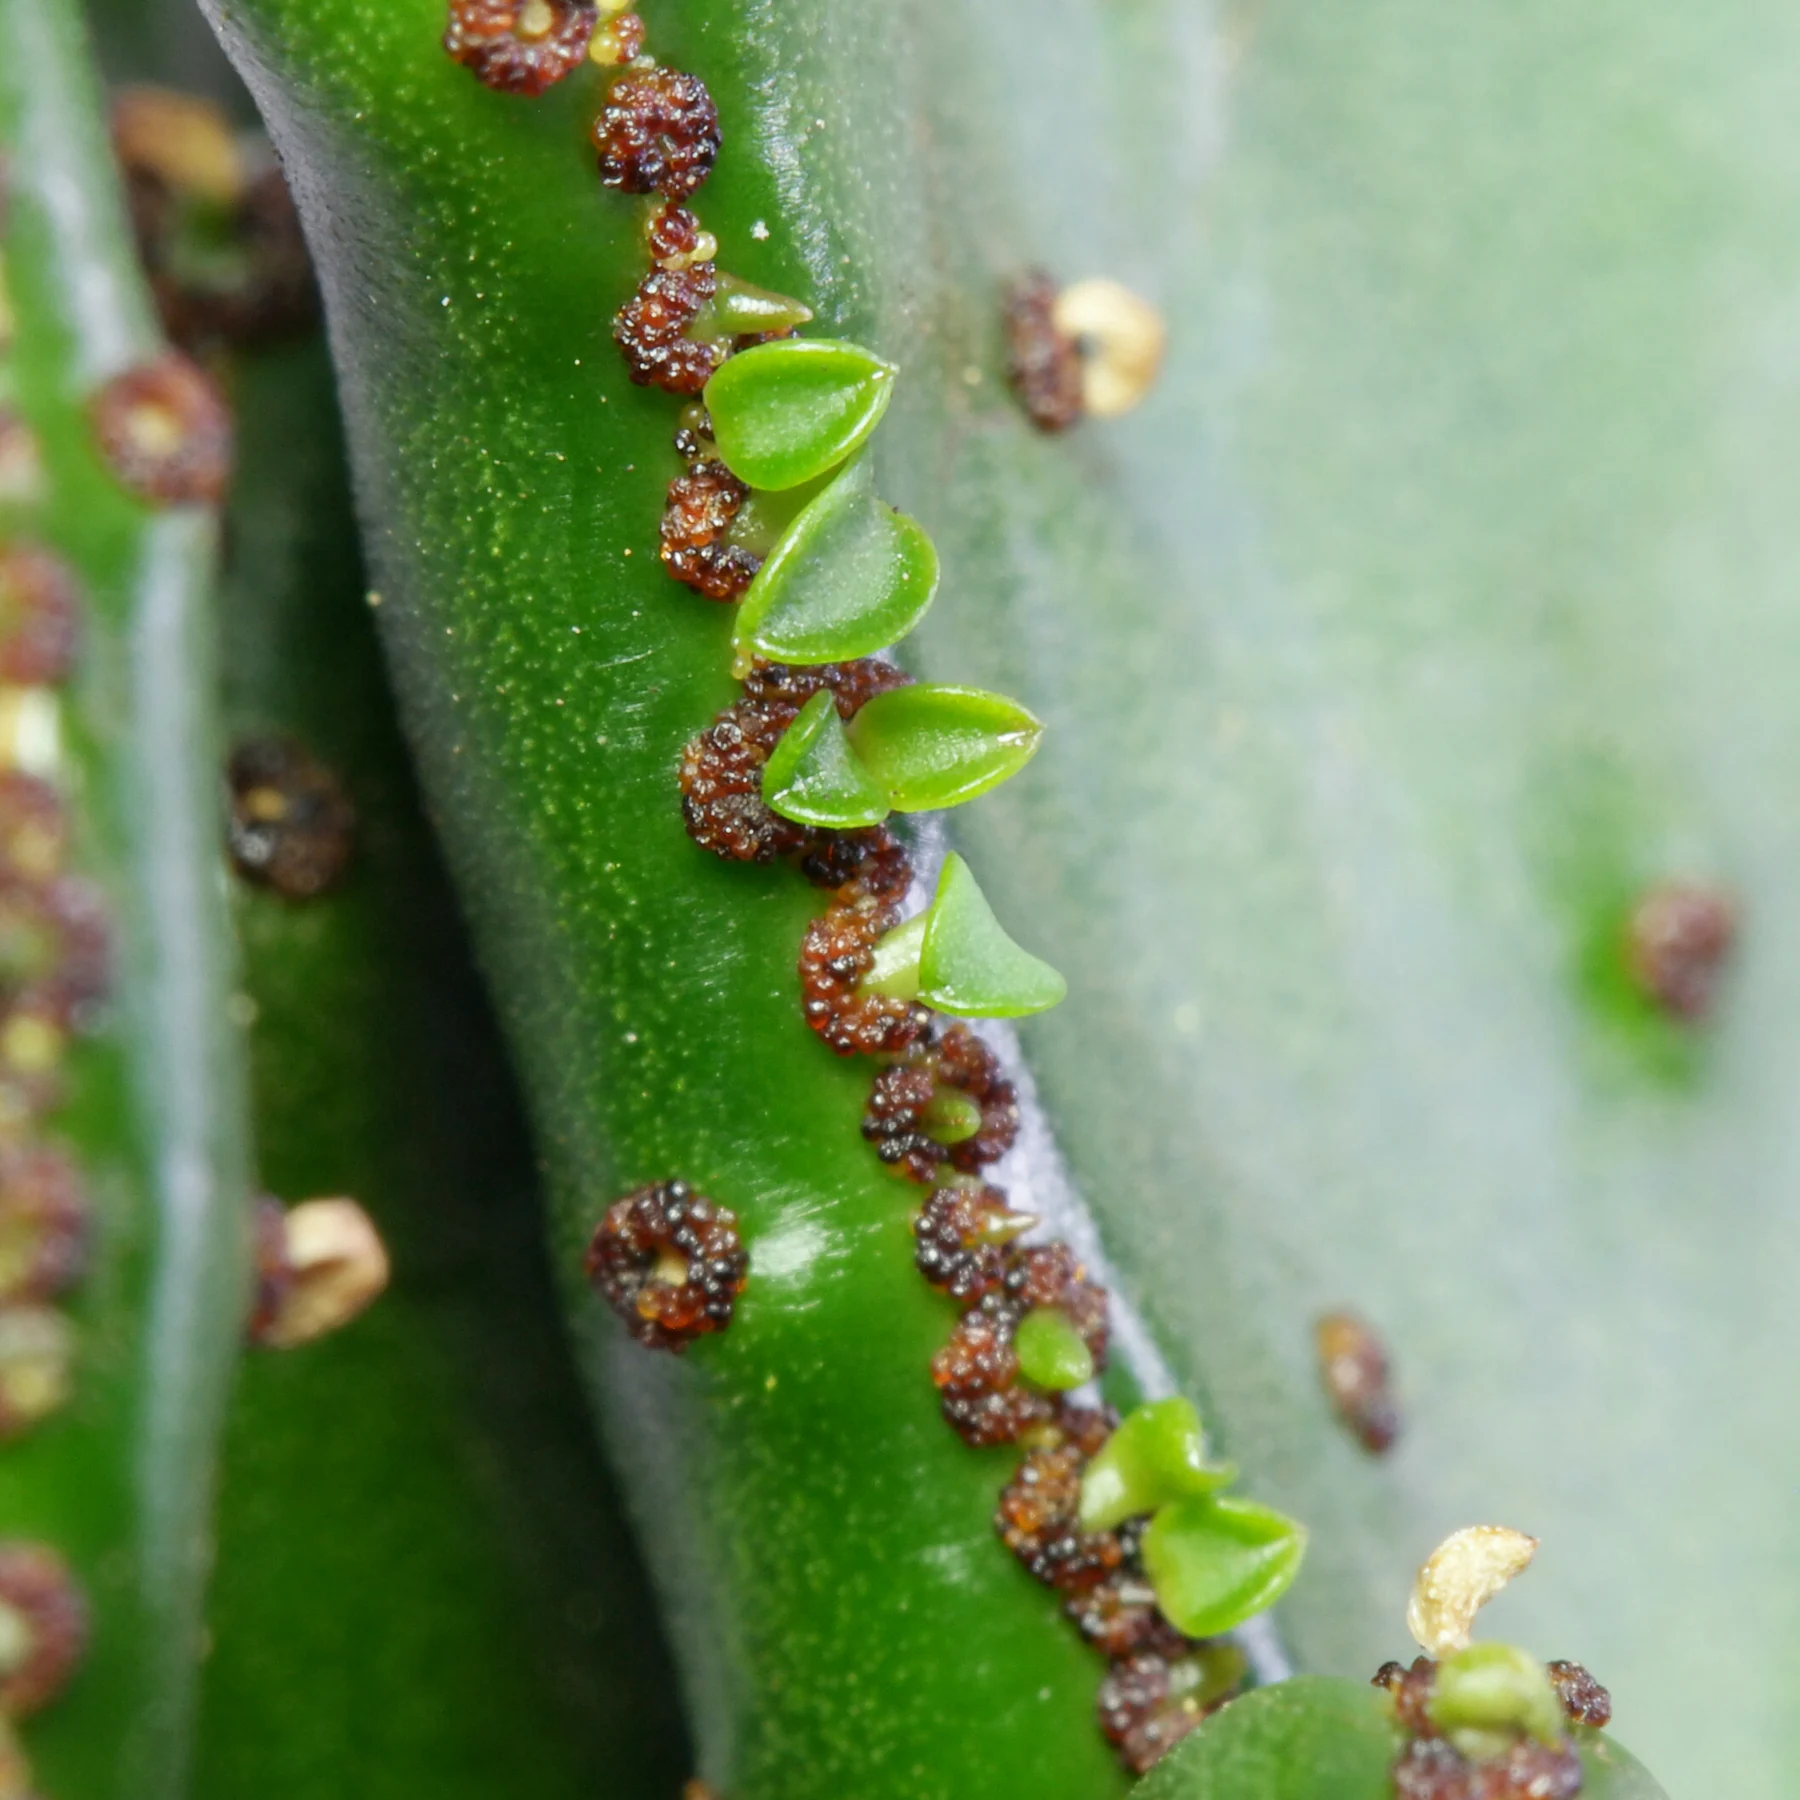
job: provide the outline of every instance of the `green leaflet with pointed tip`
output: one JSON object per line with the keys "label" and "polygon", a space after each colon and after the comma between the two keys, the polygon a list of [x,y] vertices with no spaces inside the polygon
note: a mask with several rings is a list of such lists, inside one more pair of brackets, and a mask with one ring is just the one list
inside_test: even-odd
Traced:
{"label": "green leaflet with pointed tip", "polygon": [[1292,1583],[1303,1559],[1307,1536],[1302,1526],[1273,1509],[1239,1497],[1226,1495],[1174,1501],[1160,1509],[1143,1536],[1143,1558],[1161,1611],[1181,1631],[1194,1638],[1227,1632],[1273,1604]]}
{"label": "green leaflet with pointed tip", "polygon": [[722,272],[716,278],[715,295],[699,310],[687,331],[695,339],[721,338],[794,329],[812,320],[812,309],[795,299]]}
{"label": "green leaflet with pointed tip", "polygon": [[832,692],[822,690],[812,696],[783,734],[763,768],[762,791],[764,802],[780,816],[801,824],[849,830],[878,823],[890,810],[885,794],[859,759],[846,736]]}
{"label": "green leaflet with pointed tip", "polygon": [[964,860],[953,852],[946,858],[921,939],[917,997],[936,1010],[964,1017],[1018,1017],[1040,1012],[1058,1004],[1066,995],[1066,982],[1057,971],[1016,944],[1002,928]]}
{"label": "green leaflet with pointed tip", "polygon": [[1005,697],[981,689],[947,684],[921,683],[876,696],[862,707],[848,728],[851,745],[900,812],[944,809],[981,797],[1018,772],[1034,755],[1042,738],[1042,723],[1024,707]]}
{"label": "green leaflet with pointed tip", "polygon": [[876,496],[866,459],[842,471],[797,517],[758,572],[737,611],[735,633],[740,663],[755,653],[788,664],[810,665],[867,656],[905,637],[929,608],[938,584],[938,556],[928,536],[915,521],[891,509]]}
{"label": "green leaflet with pointed tip", "polygon": [[796,486],[831,469],[855,452],[876,428],[891,399],[896,369],[863,347],[842,341],[789,339],[753,347],[728,360],[710,379],[703,394],[721,457],[738,477],[754,488],[781,489]]}
{"label": "green leaflet with pointed tip", "polygon": [[1027,1380],[1042,1388],[1058,1391],[1079,1387],[1095,1376],[1094,1358],[1087,1344],[1066,1314],[1057,1309],[1040,1307],[1028,1312],[1015,1333],[1015,1348],[1021,1371]]}
{"label": "green leaflet with pointed tip", "polygon": [[1129,1413],[1088,1466],[1083,1476],[1079,1520],[1084,1532],[1108,1531],[1134,1515],[1151,1512],[1168,1502],[1205,1496],[1231,1484],[1238,1473],[1232,1464],[1208,1464],[1201,1418],[1190,1400],[1179,1396],[1142,1404]]}

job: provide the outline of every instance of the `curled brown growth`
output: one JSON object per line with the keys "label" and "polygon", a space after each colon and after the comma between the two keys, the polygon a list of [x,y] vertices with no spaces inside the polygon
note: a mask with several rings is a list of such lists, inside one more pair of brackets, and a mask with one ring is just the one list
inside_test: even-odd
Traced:
{"label": "curled brown growth", "polygon": [[660,556],[670,576],[709,599],[726,602],[740,598],[761,565],[762,557],[729,541],[729,533],[750,490],[719,461],[704,461],[671,482],[660,530]]}
{"label": "curled brown growth", "polygon": [[212,381],[187,357],[173,350],[111,379],[94,397],[89,408],[100,454],[120,484],[138,498],[158,505],[215,504],[223,498],[231,467],[232,429],[228,412]]}
{"label": "curled brown growth", "polygon": [[1572,1722],[1595,1728],[1605,1727],[1613,1716],[1610,1692],[1581,1664],[1566,1660],[1556,1660],[1547,1664],[1547,1672],[1566,1714]]}
{"label": "curled brown growth", "polygon": [[721,143],[717,110],[704,83],[694,76],[664,67],[628,74],[615,83],[592,131],[602,185],[631,194],[659,193],[671,200],[686,199],[703,183],[713,168]]}
{"label": "curled brown growth", "polygon": [[1082,360],[1078,342],[1055,324],[1056,285],[1045,272],[1033,269],[1006,289],[1003,317],[1008,382],[1033,425],[1046,432],[1064,431],[1082,417]]}
{"label": "curled brown growth", "polygon": [[49,1301],[76,1284],[85,1268],[93,1214],[79,1169],[66,1154],[50,1146],[26,1144],[0,1150],[0,1304]]}
{"label": "curled brown growth", "polygon": [[749,1265],[733,1213],[694,1191],[687,1182],[677,1179],[640,1188],[611,1206],[588,1247],[585,1264],[588,1280],[639,1342],[651,1348],[680,1352],[698,1337],[726,1329],[748,1278]]}
{"label": "curled brown growth", "polygon": [[1315,1342],[1322,1382],[1336,1414],[1367,1450],[1374,1454],[1384,1454],[1393,1444],[1401,1427],[1399,1413],[1391,1392],[1389,1360],[1384,1345],[1369,1325],[1352,1312],[1338,1311],[1323,1315],[1315,1325]]}
{"label": "curled brown growth", "polygon": [[13,1541],[0,1543],[0,1710],[13,1719],[29,1715],[55,1699],[65,1688],[86,1651],[87,1605],[63,1559],[45,1544]]}
{"label": "curled brown growth", "polygon": [[581,65],[599,14],[593,0],[451,0],[443,47],[485,85],[499,92],[537,96]]}
{"label": "curled brown growth", "polygon": [[81,605],[79,584],[72,569],[61,558],[33,544],[18,542],[0,545],[0,682],[13,685],[53,684],[65,680],[72,668],[79,640]]}
{"label": "curled brown growth", "polygon": [[18,769],[0,769],[0,891],[16,885],[39,885],[61,873],[68,846],[69,825],[67,808],[57,789],[47,781]]}
{"label": "curled brown growth", "polygon": [[1583,1789],[1580,1758],[1571,1747],[1550,1747],[1527,1738],[1517,1741],[1498,1759],[1476,1763],[1465,1758],[1446,1738],[1426,1737],[1409,1740],[1392,1768],[1395,1800],[1573,1800]]}
{"label": "curled brown growth", "polygon": [[1683,1022],[1697,1023],[1711,1012],[1737,936],[1737,910],[1731,898],[1715,888],[1672,881],[1651,889],[1635,906],[1626,925],[1624,950],[1627,973],[1640,992],[1662,1011]]}
{"label": "curled brown growth", "polygon": [[1031,1450],[1001,1493],[994,1524],[1004,1544],[1037,1581],[1074,1594],[1093,1587],[1119,1570],[1125,1559],[1125,1546],[1118,1532],[1083,1533],[1078,1522],[1082,1475],[1088,1460],[1076,1444],[1066,1443]]}
{"label": "curled brown growth", "polygon": [[356,822],[354,808],[331,772],[295,739],[272,735],[243,741],[233,750],[227,766],[229,809],[226,840],[235,869],[246,879],[296,901],[323,894],[339,880],[353,852]]}
{"label": "curled brown growth", "polygon": [[653,268],[614,318],[613,337],[625,356],[629,379],[639,386],[653,385],[675,394],[697,395],[730,352],[728,342],[693,339],[685,334],[716,291],[716,270],[711,262],[700,262],[684,268]]}
{"label": "curled brown growth", "polygon": [[386,1248],[371,1218],[357,1202],[346,1197],[317,1197],[286,1208],[266,1196],[258,1200],[255,1219],[256,1290],[247,1335],[254,1344],[271,1349],[292,1349],[339,1329],[361,1315],[387,1287],[391,1268]]}
{"label": "curled brown growth", "polygon": [[[862,1125],[863,1134],[882,1160],[920,1183],[933,1183],[944,1165],[972,1174],[1007,1153],[1016,1138],[1020,1117],[1014,1085],[1004,1077],[993,1051],[964,1025],[935,1024],[930,1035],[910,1052],[903,1062],[882,1070],[876,1077]],[[979,1113],[979,1128],[954,1143],[945,1143],[933,1135],[931,1110],[944,1091],[965,1097]]]}
{"label": "curled brown growth", "polygon": [[1033,1216],[1012,1211],[1002,1190],[992,1187],[947,1186],[936,1189],[929,1197],[914,1224],[916,1269],[928,1283],[958,1302],[974,1302],[1000,1287],[1004,1274],[1003,1247],[1035,1222]]}

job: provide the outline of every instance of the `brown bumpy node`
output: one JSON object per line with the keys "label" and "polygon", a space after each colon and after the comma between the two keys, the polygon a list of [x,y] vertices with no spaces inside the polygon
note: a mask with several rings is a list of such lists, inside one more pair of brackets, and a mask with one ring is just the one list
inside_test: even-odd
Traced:
{"label": "brown bumpy node", "polygon": [[1067,1593],[1080,1593],[1117,1572],[1125,1560],[1125,1546],[1117,1532],[1085,1533],[1078,1522],[1082,1475],[1088,1460],[1076,1444],[1067,1443],[1031,1450],[1001,1493],[994,1524],[1004,1544],[1036,1580]]}
{"label": "brown bumpy node", "polygon": [[1154,1592],[1141,1568],[1137,1567],[1130,1533],[1121,1533],[1127,1544],[1127,1564],[1087,1590],[1068,1596],[1063,1610],[1084,1639],[1094,1649],[1113,1659],[1151,1652],[1166,1658],[1178,1657],[1189,1643],[1159,1612]]}
{"label": "brown bumpy node", "polygon": [[1020,1383],[1014,1340],[1019,1313],[1002,1298],[991,1295],[959,1320],[946,1345],[934,1355],[930,1371],[945,1419],[966,1442],[977,1448],[1017,1442],[1024,1435],[1048,1428],[1055,1416],[1055,1407],[1047,1397]]}
{"label": "brown bumpy node", "polygon": [[1099,1690],[1097,1709],[1102,1732],[1117,1749],[1121,1762],[1132,1774],[1143,1775],[1230,1696],[1230,1689],[1206,1699],[1199,1662],[1205,1651],[1197,1647],[1190,1655],[1171,1656],[1155,1650],[1142,1650],[1112,1662]]}
{"label": "brown bumpy node", "polygon": [[837,1055],[896,1055],[918,1042],[930,1025],[930,1013],[915,1003],[890,996],[860,993],[859,985],[873,967],[875,946],[899,921],[897,907],[858,902],[833,904],[823,916],[808,923],[799,960],[805,1021]]}
{"label": "brown bumpy node", "polygon": [[0,682],[12,685],[53,684],[67,679],[73,665],[79,641],[81,606],[79,582],[63,559],[28,543],[0,545]]}
{"label": "brown bumpy node", "polygon": [[[935,1182],[945,1162],[964,1173],[974,1173],[1007,1153],[1017,1136],[1019,1113],[1014,1085],[1002,1076],[998,1060],[986,1044],[963,1025],[935,1025],[929,1038],[912,1052],[907,1061],[878,1073],[862,1125],[863,1136],[874,1146],[881,1160],[922,1184]],[[964,1094],[979,1109],[980,1128],[971,1136],[948,1146],[931,1135],[925,1114],[942,1088]]]}
{"label": "brown bumpy node", "polygon": [[52,1300],[75,1284],[85,1268],[92,1221],[91,1208],[78,1167],[65,1153],[46,1145],[21,1145],[0,1149],[0,1304]]}
{"label": "brown bumpy node", "polygon": [[1581,1664],[1566,1660],[1556,1660],[1547,1664],[1547,1671],[1566,1714],[1572,1722],[1598,1729],[1605,1727],[1612,1718],[1612,1704],[1609,1691]]}
{"label": "brown bumpy node", "polygon": [[1626,924],[1624,952],[1627,973],[1643,995],[1664,1012],[1689,1024],[1703,1020],[1711,1011],[1737,935],[1737,910],[1729,897],[1710,887],[1670,882],[1654,888],[1639,901]]}
{"label": "brown bumpy node", "polygon": [[671,200],[684,200],[703,183],[712,170],[721,144],[717,111],[706,87],[697,77],[668,68],[655,68],[629,74],[615,82],[592,132],[603,186],[634,194],[658,193]]}
{"label": "brown bumpy node", "polygon": [[594,32],[587,49],[588,58],[600,67],[616,67],[632,61],[642,50],[646,35],[645,23],[637,14],[628,12],[601,23]]}
{"label": "brown bumpy node", "polygon": [[958,1302],[973,1303],[999,1287],[1004,1277],[1004,1246],[1036,1222],[1030,1215],[1012,1211],[1002,1190],[989,1186],[974,1187],[948,1186],[934,1190],[914,1223],[916,1269],[929,1284]]}
{"label": "brown bumpy node", "polygon": [[69,827],[67,807],[57,789],[49,782],[19,769],[0,770],[0,893],[15,886],[39,886],[61,873],[67,851]]}
{"label": "brown bumpy node", "polygon": [[1108,1291],[1088,1281],[1083,1268],[1068,1245],[1057,1241],[1027,1248],[1011,1247],[1006,1251],[1002,1290],[1019,1314],[1040,1307],[1054,1308],[1064,1314],[1087,1345],[1097,1372],[1106,1368],[1109,1338]]}
{"label": "brown bumpy node", "polygon": [[1429,1719],[1429,1706],[1436,1685],[1437,1663],[1429,1657],[1419,1656],[1408,1666],[1393,1660],[1384,1664],[1372,1679],[1372,1685],[1384,1690],[1391,1696],[1397,1722],[1403,1730],[1415,1736],[1432,1734],[1435,1730]]}
{"label": "brown bumpy node", "polygon": [[703,262],[711,262],[717,253],[717,238],[702,228],[699,218],[690,210],[676,203],[667,203],[656,208],[645,221],[646,244],[653,261],[664,268],[682,268]]}
{"label": "brown bumpy node", "polygon": [[111,984],[111,929],[105,901],[90,882],[61,875],[43,883],[0,886],[0,992],[9,1025],[20,1018],[43,1018],[63,1034],[87,1028]]}
{"label": "brown bumpy node", "polygon": [[639,1342],[651,1348],[679,1352],[698,1337],[726,1329],[748,1278],[749,1263],[732,1213],[693,1191],[685,1181],[674,1180],[639,1189],[610,1208],[590,1243],[585,1264],[588,1279]]}
{"label": "brown bumpy node", "polygon": [[87,1605],[63,1559],[46,1545],[29,1542],[0,1542],[0,1712],[15,1720],[43,1708],[63,1692],[81,1661],[87,1642]]}
{"label": "brown bumpy node", "polygon": [[499,92],[537,96],[581,66],[598,18],[598,7],[589,0],[451,0],[444,49],[485,85]]}
{"label": "brown bumpy node", "polygon": [[1032,271],[1013,284],[1005,295],[1004,318],[1008,381],[1032,423],[1045,432],[1063,431],[1082,418],[1082,358],[1077,340],[1057,327],[1053,314],[1058,289],[1043,271]]}
{"label": "brown bumpy node", "polygon": [[1393,1766],[1393,1790],[1397,1800],[1573,1800],[1582,1790],[1582,1767],[1573,1748],[1546,1746],[1528,1738],[1514,1743],[1501,1758],[1475,1763],[1463,1757],[1447,1739],[1418,1737],[1407,1744]]}
{"label": "brown bumpy node", "polygon": [[113,378],[94,397],[89,408],[101,455],[120,484],[139,498],[155,504],[215,504],[223,498],[231,467],[232,431],[229,414],[213,382],[185,355],[172,351]]}
{"label": "brown bumpy node", "polygon": [[222,108],[197,97],[151,87],[130,87],[114,96],[111,125],[137,245],[167,335],[182,347],[261,344],[305,330],[317,319],[317,294],[299,220],[284,179],[266,151],[246,148]]}
{"label": "brown bumpy node", "polygon": [[[0,404],[0,503],[28,503],[41,497],[44,487],[44,471],[41,448],[37,435],[26,420],[16,409]],[[8,318],[3,269],[0,265],[0,352],[5,349]]]}
{"label": "brown bumpy node", "polygon": [[811,885],[832,891],[842,903],[897,906],[905,897],[913,881],[913,866],[909,850],[885,825],[849,831],[816,830],[798,864]]}
{"label": "brown bumpy node", "polygon": [[353,852],[356,822],[354,809],[333,774],[302,745],[287,737],[272,736],[246,740],[234,748],[227,767],[229,802],[227,841],[234,868],[246,879],[296,901],[323,894],[339,880]]}
{"label": "brown bumpy node", "polygon": [[729,533],[750,490],[719,461],[705,461],[671,482],[660,530],[662,560],[671,577],[710,599],[727,603],[741,598],[762,563],[760,555],[729,542]]}
{"label": "brown bumpy node", "polygon": [[1389,1362],[1383,1343],[1366,1322],[1350,1312],[1339,1311],[1323,1315],[1315,1325],[1315,1340],[1321,1378],[1336,1414],[1368,1451],[1383,1454],[1395,1443],[1401,1420],[1391,1391]]}
{"label": "brown bumpy node", "polygon": [[657,386],[673,394],[698,395],[716,368],[725,360],[731,347],[727,342],[694,340],[685,334],[716,290],[716,269],[709,261],[683,268],[651,270],[613,320],[613,337],[625,356],[629,378],[639,386]]}

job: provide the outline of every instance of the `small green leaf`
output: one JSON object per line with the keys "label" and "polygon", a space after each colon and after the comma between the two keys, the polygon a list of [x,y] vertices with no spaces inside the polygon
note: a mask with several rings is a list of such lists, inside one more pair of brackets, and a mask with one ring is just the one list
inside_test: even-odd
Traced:
{"label": "small green leaf", "polygon": [[1095,1377],[1095,1366],[1091,1350],[1068,1316],[1056,1308],[1040,1307],[1028,1312],[1015,1333],[1015,1348],[1020,1370],[1027,1380],[1041,1388],[1059,1391],[1081,1386]]}
{"label": "small green leaf", "polygon": [[938,1087],[919,1115],[920,1127],[938,1143],[948,1146],[969,1140],[981,1131],[983,1120],[981,1108],[969,1095],[953,1087]]}
{"label": "small green leaf", "polygon": [[697,340],[703,340],[791,330],[812,320],[813,312],[805,303],[722,272],[716,276],[715,295],[703,305],[688,326],[686,335]]}
{"label": "small green leaf", "polygon": [[927,912],[915,916],[890,932],[876,944],[870,971],[860,985],[860,991],[904,999],[915,999],[919,996],[921,953],[929,917]]}
{"label": "small green leaf", "polygon": [[752,347],[728,359],[711,377],[703,394],[720,454],[730,469],[752,488],[783,489],[805,482],[841,463],[869,438],[891,399],[896,369],[865,349],[839,340],[789,339]]}
{"label": "small green leaf", "polygon": [[1005,781],[1029,761],[1041,741],[1043,726],[1029,711],[1005,697],[974,688],[937,684],[918,684],[877,695],[862,707],[848,730],[857,754],[885,789],[895,810],[909,812],[947,808],[977,798]]}
{"label": "small green leaf", "polygon": [[1138,1405],[1121,1423],[1088,1465],[1082,1481],[1079,1520],[1084,1532],[1108,1531],[1131,1517],[1149,1512],[1171,1501],[1206,1496],[1230,1484],[1237,1472],[1234,1466],[1207,1463],[1201,1419],[1192,1402],[1180,1396]]}
{"label": "small green leaf", "polygon": [[918,968],[918,998],[936,1010],[963,1017],[1017,1017],[1046,1010],[1066,996],[1067,984],[1057,971],[1016,944],[1001,927],[963,858],[953,853],[946,857],[933,902],[926,915]]}
{"label": "small green leaf", "polygon": [[1453,1653],[1441,1660],[1427,1711],[1433,1723],[1467,1755],[1479,1755],[1485,1744],[1463,1741],[1471,1733],[1481,1740],[1498,1733],[1503,1739],[1523,1731],[1552,1746],[1560,1742],[1564,1732],[1565,1714],[1544,1665],[1524,1651],[1505,1644],[1479,1643]]}
{"label": "small green leaf", "polygon": [[1294,1580],[1304,1555],[1307,1534],[1299,1524],[1268,1507],[1242,1498],[1223,1495],[1175,1501],[1158,1510],[1143,1538],[1143,1559],[1161,1611],[1177,1629],[1192,1637],[1206,1637],[1229,1631],[1274,1603]]}
{"label": "small green leaf", "polygon": [[884,793],[869,775],[849,743],[832,693],[823,689],[810,698],[770,754],[763,771],[762,792],[765,803],[780,816],[801,824],[851,830],[879,822],[890,810]]}
{"label": "small green leaf", "polygon": [[811,665],[866,656],[887,647],[911,630],[931,604],[938,583],[938,556],[928,536],[916,522],[888,507],[874,494],[867,462],[861,459],[842,472],[799,514],[757,573],[737,611],[735,628],[738,662],[746,667],[754,653],[788,664]]}

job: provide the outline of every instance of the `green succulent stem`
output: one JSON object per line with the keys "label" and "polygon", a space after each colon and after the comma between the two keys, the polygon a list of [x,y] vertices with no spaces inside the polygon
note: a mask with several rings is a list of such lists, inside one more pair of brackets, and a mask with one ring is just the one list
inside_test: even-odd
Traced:
{"label": "green succulent stem", "polygon": [[103,1023],[67,1051],[68,1095],[45,1129],[76,1153],[97,1220],[88,1275],[66,1303],[79,1337],[70,1402],[24,1438],[0,1448],[0,1535],[48,1542],[67,1558],[93,1609],[91,1645],[73,1686],[25,1728],[26,1748],[44,1791],[96,1800],[171,1800],[182,1791],[202,1639],[201,1593],[208,1560],[213,1450],[244,1315],[248,1165],[239,1033],[229,1022],[235,972],[216,849],[218,734],[208,607],[216,520],[202,507],[153,509],[126,494],[98,456],[86,409],[98,386],[159,350],[133,262],[78,9],[67,0],[0,2],[0,150],[9,191],[1,245],[14,324],[12,401],[42,451],[42,494],[0,506],[0,538],[27,537],[64,557],[83,589],[85,647],[63,697],[57,782],[73,800],[73,867],[99,881],[111,912],[117,966]]}

